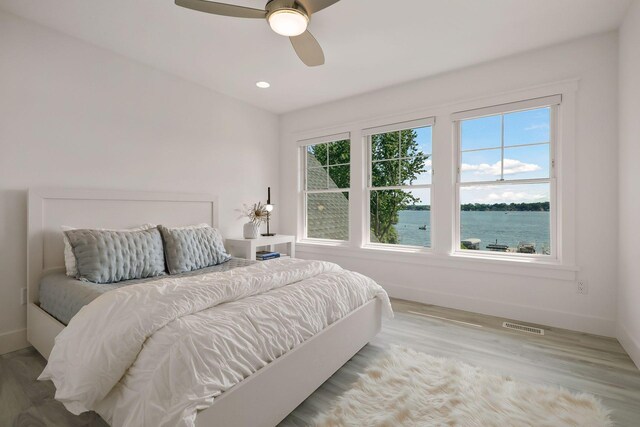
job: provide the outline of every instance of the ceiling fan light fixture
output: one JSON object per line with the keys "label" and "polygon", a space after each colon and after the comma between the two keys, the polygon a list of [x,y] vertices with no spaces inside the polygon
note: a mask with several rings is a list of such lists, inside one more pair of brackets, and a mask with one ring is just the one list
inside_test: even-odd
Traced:
{"label": "ceiling fan light fixture", "polygon": [[295,37],[305,32],[307,28],[309,21],[308,17],[303,13],[295,9],[279,9],[270,14],[268,18],[271,29],[278,34],[289,37]]}
{"label": "ceiling fan light fixture", "polygon": [[289,38],[290,43],[299,59],[308,67],[315,67],[325,64],[325,57],[321,46],[312,34],[307,29],[312,15],[340,1],[341,0],[268,0],[263,10],[259,9],[211,0],[174,0],[176,5],[185,8],[215,15],[262,20],[266,19],[274,32]]}

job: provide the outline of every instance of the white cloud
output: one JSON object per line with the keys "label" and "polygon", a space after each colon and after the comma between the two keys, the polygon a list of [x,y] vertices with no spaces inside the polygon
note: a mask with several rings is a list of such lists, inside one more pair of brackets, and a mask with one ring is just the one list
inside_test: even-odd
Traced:
{"label": "white cloud", "polygon": [[505,158],[504,161],[504,175],[512,174],[537,171],[542,168],[538,165],[534,164],[524,163],[518,160],[509,159]]}
{"label": "white cloud", "polygon": [[[499,161],[493,164],[482,163],[477,165],[472,165],[463,163],[461,167],[462,172],[472,172],[476,175],[500,176],[501,172],[501,164]],[[504,158],[504,175],[508,175],[520,173],[533,172],[541,169],[540,165],[525,163],[518,160]]]}
{"label": "white cloud", "polygon": [[460,195],[461,199],[461,203],[484,203],[488,204],[503,203],[545,202],[550,200],[549,188],[548,184],[527,184],[523,185],[496,185],[478,186],[462,187]]}
{"label": "white cloud", "polygon": [[534,124],[529,126],[524,129],[526,131],[542,129],[547,130],[549,129],[549,124],[545,123],[540,123],[542,124]]}
{"label": "white cloud", "polygon": [[504,188],[502,185],[498,184],[483,184],[481,185],[473,185],[465,186],[464,188],[465,192],[467,190],[487,190],[499,188]]}

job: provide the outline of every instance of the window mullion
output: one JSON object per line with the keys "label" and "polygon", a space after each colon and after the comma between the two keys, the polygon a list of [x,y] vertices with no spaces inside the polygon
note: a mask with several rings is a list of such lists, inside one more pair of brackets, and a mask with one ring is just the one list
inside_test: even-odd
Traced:
{"label": "window mullion", "polygon": [[412,185],[389,186],[375,187],[368,187],[369,190],[379,191],[394,190],[405,190],[409,191],[417,189],[425,189],[430,188],[433,186],[430,184],[416,184]]}
{"label": "window mullion", "polygon": [[309,190],[304,193],[306,194],[326,194],[335,193],[350,192],[350,188],[330,188],[332,189],[313,190]]}
{"label": "window mullion", "polygon": [[504,115],[505,114],[501,115],[501,173],[500,180],[504,182]]}
{"label": "window mullion", "polygon": [[552,178],[532,178],[530,179],[518,179],[498,181],[477,181],[459,182],[458,184],[462,187],[490,186],[515,185],[533,184],[540,183],[549,183]]}
{"label": "window mullion", "polygon": [[329,144],[331,143],[327,143],[326,146],[326,164],[327,168],[329,167],[330,163],[330,157]]}
{"label": "window mullion", "polygon": [[[543,142],[539,142],[523,144],[520,144],[507,147],[505,145],[505,148],[515,148],[526,147],[537,146],[546,145],[550,144],[550,141],[545,141]],[[489,151],[499,149],[502,147],[488,147],[486,148],[479,148],[473,149],[461,150],[462,153],[467,153],[476,152]]]}
{"label": "window mullion", "polygon": [[[304,158],[304,165],[303,163],[304,171],[304,183],[303,183],[305,191],[308,190],[308,158],[309,154],[308,149],[307,147],[303,147],[305,153]],[[305,228],[306,230],[306,225]]]}
{"label": "window mullion", "polygon": [[329,167],[327,164],[326,169],[326,183],[327,189],[329,188],[329,184],[330,176],[329,171]]}
{"label": "window mullion", "polygon": [[401,139],[402,137],[400,129],[398,132],[398,183],[401,184],[402,182],[402,169],[401,157],[402,144]]}

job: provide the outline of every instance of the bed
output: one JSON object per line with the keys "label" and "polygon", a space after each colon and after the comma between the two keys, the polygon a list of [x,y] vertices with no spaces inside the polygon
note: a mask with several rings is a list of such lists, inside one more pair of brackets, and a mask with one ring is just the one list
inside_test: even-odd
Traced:
{"label": "bed", "polygon": [[[65,313],[64,308],[54,316],[42,308],[38,289],[41,279],[46,276],[45,294],[66,280],[54,272],[62,266],[62,247],[60,226],[71,224],[80,227],[124,228],[148,222],[176,225],[206,223],[217,227],[217,201],[215,197],[204,195],[167,194],[69,190],[35,189],[29,191],[28,244],[28,340],[45,358],[49,358],[53,349],[55,337],[63,331],[74,309]],[[358,305],[302,341],[216,395],[212,402],[198,406],[197,416],[183,425],[214,426],[272,426],[278,423],[372,338],[380,329],[382,312],[386,307],[384,297],[363,299]],[[323,288],[319,278],[296,279],[296,274],[303,275],[310,269],[320,269],[325,281],[327,274],[347,275],[326,263],[305,263],[294,260],[271,263],[271,268],[280,269],[292,278],[281,282],[292,288],[306,286],[305,291]],[[257,277],[263,273],[268,262],[259,265],[241,266],[226,272],[198,275],[216,283],[239,281],[238,277]],[[188,289],[200,279],[186,277],[178,280],[190,283],[178,289]],[[240,301],[234,309],[252,310],[253,305]],[[70,331],[82,331],[72,322],[63,335],[74,336]],[[141,284],[136,289],[149,289],[152,294],[156,286]],[[48,295],[44,306],[50,310],[53,299]],[[107,301],[118,292],[104,293],[110,297],[103,297],[98,301]],[[272,296],[271,302],[259,300],[260,304],[269,304],[280,300]],[[246,410],[247,402],[251,402],[251,411]],[[261,294],[246,297],[263,298]],[[113,307],[118,308],[121,304],[114,302]],[[92,311],[85,308],[80,313]],[[154,343],[144,342],[145,347]],[[82,307],[82,301],[74,303]],[[104,356],[99,352],[100,362]],[[275,287],[271,292],[280,292]],[[227,304],[221,307],[231,309]]]}
{"label": "bed", "polygon": [[[157,281],[164,276],[129,280],[106,284],[99,284],[77,280],[66,275],[64,269],[57,269],[44,274],[39,284],[39,307],[66,326],[69,322],[81,309],[92,301],[106,292],[125,286]],[[230,271],[232,269],[249,266],[258,262],[240,258],[233,258],[226,262],[198,270],[175,275],[175,277],[187,277],[202,274]]]}

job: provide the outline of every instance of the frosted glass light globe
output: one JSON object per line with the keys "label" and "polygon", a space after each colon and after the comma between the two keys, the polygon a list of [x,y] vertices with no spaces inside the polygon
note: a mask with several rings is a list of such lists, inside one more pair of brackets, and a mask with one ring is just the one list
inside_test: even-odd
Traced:
{"label": "frosted glass light globe", "polygon": [[297,36],[305,32],[309,21],[307,16],[297,10],[291,9],[281,9],[283,10],[278,10],[272,13],[268,18],[269,23],[272,29],[277,33],[284,36],[291,37]]}

